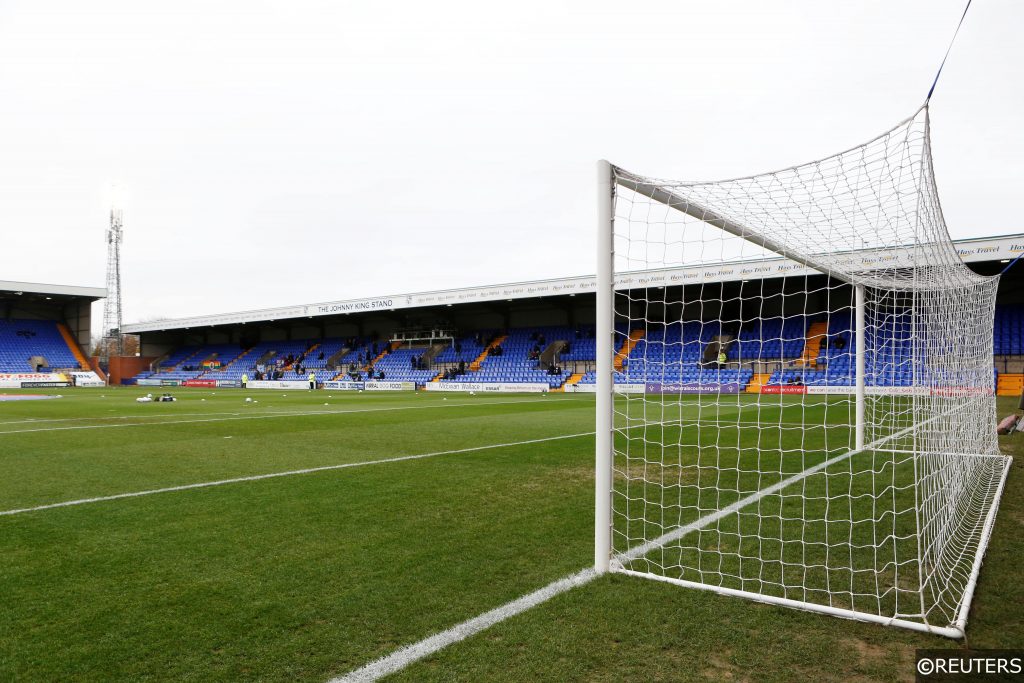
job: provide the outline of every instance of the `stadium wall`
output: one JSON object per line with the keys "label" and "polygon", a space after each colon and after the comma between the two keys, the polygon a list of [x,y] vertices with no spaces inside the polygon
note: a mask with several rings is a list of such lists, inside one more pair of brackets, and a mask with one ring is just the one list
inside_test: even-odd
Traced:
{"label": "stadium wall", "polygon": [[157,358],[156,356],[130,356],[126,357],[109,357],[107,376],[111,385],[118,385],[122,384],[122,380],[131,378],[148,369]]}

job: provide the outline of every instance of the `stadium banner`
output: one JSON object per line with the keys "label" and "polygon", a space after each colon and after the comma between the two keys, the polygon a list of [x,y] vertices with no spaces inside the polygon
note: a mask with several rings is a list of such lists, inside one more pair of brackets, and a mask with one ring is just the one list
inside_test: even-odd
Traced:
{"label": "stadium banner", "polygon": [[182,382],[182,386],[189,387],[202,387],[209,388],[218,386],[217,380],[213,379],[190,379]]}
{"label": "stadium banner", "polygon": [[309,388],[309,382],[306,380],[252,380],[247,383],[247,388],[252,389],[291,389],[296,390]]}
{"label": "stadium banner", "polygon": [[431,391],[454,392],[471,392],[510,393],[541,393],[550,391],[549,385],[542,383],[502,383],[476,382],[432,382],[426,384],[426,390]]}
{"label": "stadium banner", "polygon": [[738,394],[742,389],[738,383],[670,383],[648,382],[645,387],[646,393],[651,394]]}
{"label": "stadium banner", "polygon": [[[644,394],[646,389],[646,384],[629,383],[623,384],[617,382],[614,386],[614,392],[621,394]],[[581,384],[565,385],[563,390],[568,393],[596,393],[596,384]]]}
{"label": "stadium banner", "polygon": [[164,379],[159,381],[159,386],[180,386],[182,381],[178,380],[170,380]]}
{"label": "stadium banner", "polygon": [[137,379],[136,384],[139,386],[161,386],[161,381],[163,380],[148,378]]}
{"label": "stadium banner", "polygon": [[364,390],[364,383],[360,381],[326,381],[322,383],[325,389],[336,390]]}
{"label": "stadium banner", "polygon": [[71,381],[30,381],[21,383],[21,388],[41,388],[64,387],[72,386]]}
{"label": "stadium banner", "polygon": [[[0,373],[0,388],[20,388],[24,386],[68,386],[69,383],[63,375],[52,373]],[[59,384],[37,384],[40,383],[53,383],[55,382]]]}
{"label": "stadium banner", "polygon": [[106,387],[105,382],[94,372],[91,371],[87,372],[73,372],[69,373],[75,386],[82,387]]}
{"label": "stadium banner", "polygon": [[240,388],[242,383],[238,380],[216,380],[216,386],[220,388]]}
{"label": "stadium banner", "polygon": [[384,381],[368,381],[364,383],[364,389],[368,391],[410,391],[415,390],[416,386],[414,382]]}
{"label": "stadium banner", "polygon": [[760,394],[807,394],[808,387],[801,385],[764,385],[760,387]]}

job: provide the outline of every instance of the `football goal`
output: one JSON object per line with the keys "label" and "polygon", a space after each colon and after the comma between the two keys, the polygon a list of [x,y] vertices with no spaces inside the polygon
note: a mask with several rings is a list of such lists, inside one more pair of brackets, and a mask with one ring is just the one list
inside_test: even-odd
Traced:
{"label": "football goal", "polygon": [[716,182],[683,182],[646,177],[599,162],[597,338],[597,489],[594,567],[754,600],[961,638],[1010,461],[999,454],[994,429],[993,313],[998,277],[980,277],[963,264],[948,235],[934,181],[927,105],[883,135],[834,156],[777,171]]}

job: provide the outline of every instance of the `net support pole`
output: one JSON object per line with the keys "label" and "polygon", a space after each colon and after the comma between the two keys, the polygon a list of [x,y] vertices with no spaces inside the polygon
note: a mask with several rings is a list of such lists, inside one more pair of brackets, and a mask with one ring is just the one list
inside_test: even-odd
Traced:
{"label": "net support pole", "polygon": [[614,287],[613,272],[614,244],[612,210],[613,192],[611,164],[601,159],[597,165],[598,176],[597,219],[597,279],[596,302],[596,405],[595,540],[594,569],[599,574],[609,571],[611,549],[611,488],[613,408],[613,383]]}
{"label": "net support pole", "polygon": [[866,337],[865,328],[865,293],[863,285],[856,285],[854,289],[855,293],[855,352],[856,356],[855,385],[855,449],[860,450],[864,449],[865,441],[865,403],[866,399],[865,380]]}

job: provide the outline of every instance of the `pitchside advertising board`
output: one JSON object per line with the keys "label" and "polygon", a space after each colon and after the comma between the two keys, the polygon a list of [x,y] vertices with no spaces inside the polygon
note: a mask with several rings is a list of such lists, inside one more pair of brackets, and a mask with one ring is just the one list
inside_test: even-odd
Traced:
{"label": "pitchside advertising board", "polygon": [[0,373],[0,388],[32,388],[55,387],[64,387],[71,386],[71,382],[62,375],[54,373]]}
{"label": "pitchside advertising board", "polygon": [[[902,386],[867,386],[864,394],[871,396],[956,396],[989,395],[994,394],[994,389],[980,389],[976,387],[924,387]],[[857,392],[854,386],[810,386],[788,385],[763,385],[760,390],[760,394],[796,394],[819,395],[853,395]]]}
{"label": "pitchside advertising board", "polygon": [[415,382],[383,381],[347,381],[326,381],[322,383],[323,388],[328,390],[359,391],[413,391],[417,388]]}
{"label": "pitchside advertising board", "polygon": [[158,386],[156,387],[165,386],[181,386],[181,380],[172,380],[148,378],[137,380],[136,385],[141,386]]}
{"label": "pitchside advertising board", "polygon": [[94,372],[91,371],[87,372],[73,372],[69,373],[75,386],[82,387],[106,387],[105,382]]}
{"label": "pitchside advertising board", "polygon": [[646,393],[653,394],[736,394],[743,390],[739,383],[668,383],[648,382],[645,387]]}
{"label": "pitchside advertising board", "polygon": [[323,383],[323,388],[331,390],[364,390],[364,382],[358,381],[327,381]]}
{"label": "pitchside advertising board", "polygon": [[364,383],[364,389],[368,391],[408,391],[415,390],[416,386],[414,382],[380,381],[368,381]]}
{"label": "pitchside advertising board", "polygon": [[458,392],[470,392],[519,393],[541,393],[550,391],[549,385],[541,383],[484,383],[462,382],[436,382],[427,384],[425,388],[429,391]]}
{"label": "pitchside advertising board", "polygon": [[246,388],[253,389],[289,389],[296,390],[309,388],[309,380],[254,380],[248,382]]}

